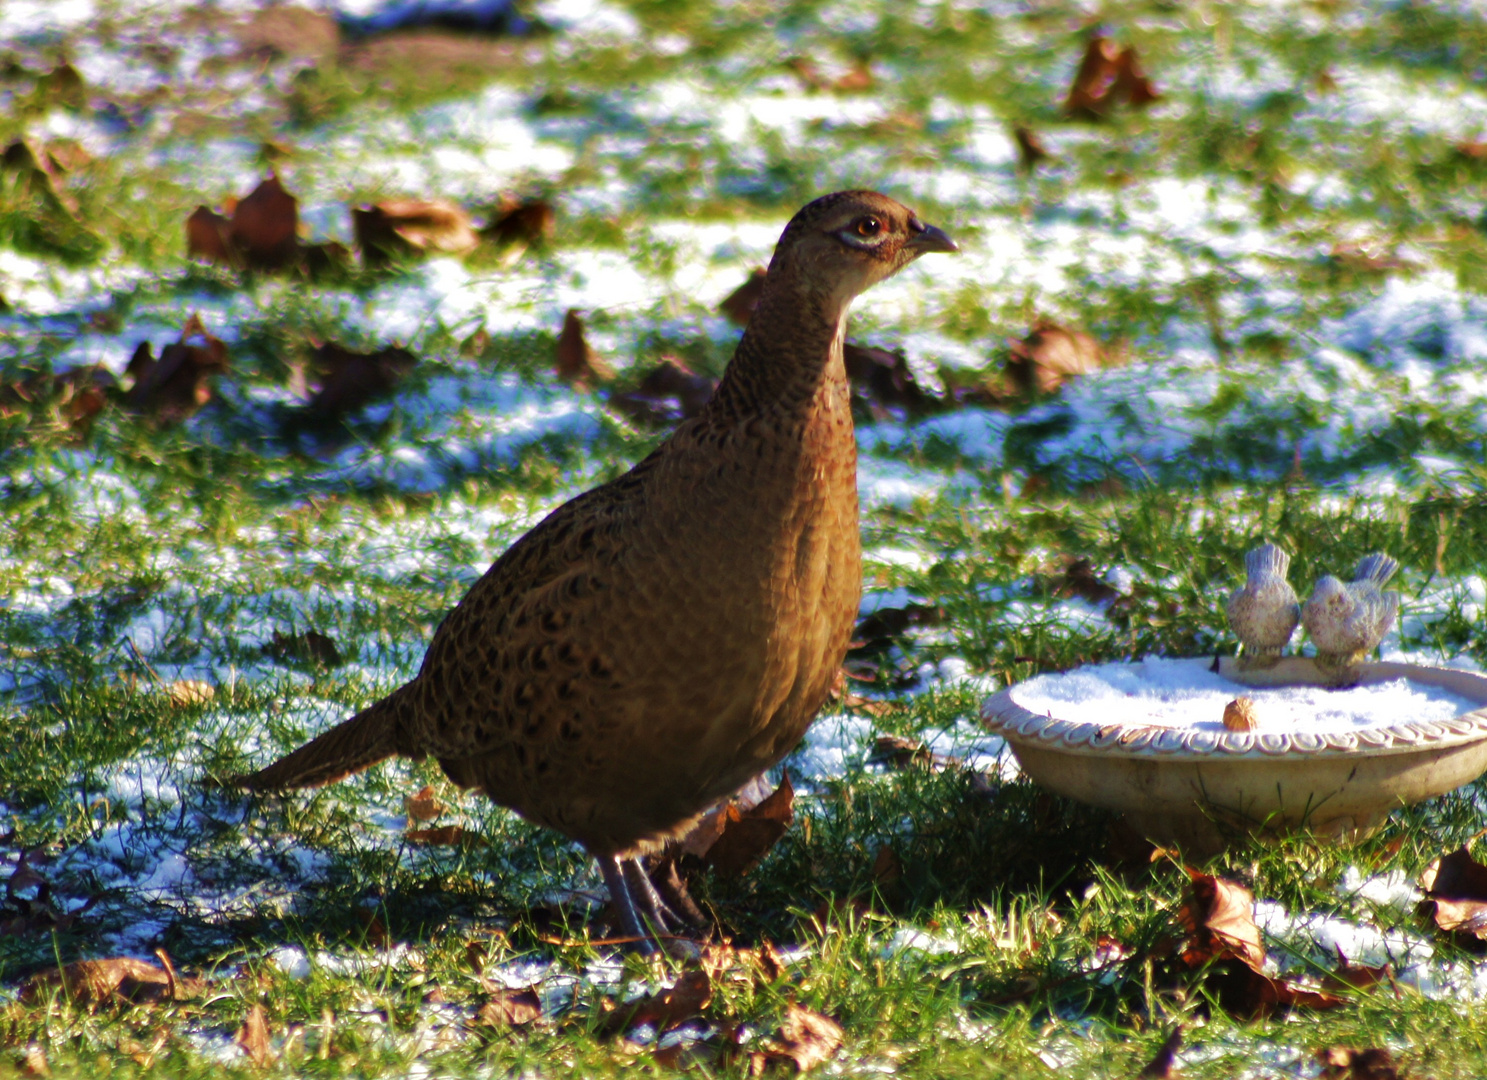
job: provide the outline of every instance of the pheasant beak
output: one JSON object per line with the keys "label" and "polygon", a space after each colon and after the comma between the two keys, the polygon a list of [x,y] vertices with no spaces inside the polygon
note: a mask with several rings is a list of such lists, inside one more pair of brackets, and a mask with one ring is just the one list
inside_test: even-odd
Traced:
{"label": "pheasant beak", "polygon": [[960,251],[959,247],[949,235],[937,227],[924,224],[915,217],[909,220],[909,227],[912,234],[904,246],[916,255],[932,252],[956,253]]}

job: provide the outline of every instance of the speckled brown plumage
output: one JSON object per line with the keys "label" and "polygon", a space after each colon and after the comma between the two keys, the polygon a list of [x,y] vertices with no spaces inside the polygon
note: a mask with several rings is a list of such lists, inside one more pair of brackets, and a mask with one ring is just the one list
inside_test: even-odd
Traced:
{"label": "speckled brown plumage", "polygon": [[758,306],[712,401],[630,472],[559,507],[500,557],[438,628],[418,676],[383,700],[242,783],[261,790],[327,783],[394,754],[436,757],[451,779],[583,843],[606,866],[681,833],[702,811],[784,756],[797,743],[827,696],[845,652],[861,595],[855,439],[841,351],[848,305],[856,295],[928,251],[955,250],[949,238],[885,195],[845,191],[816,200],[792,218],[777,246]]}

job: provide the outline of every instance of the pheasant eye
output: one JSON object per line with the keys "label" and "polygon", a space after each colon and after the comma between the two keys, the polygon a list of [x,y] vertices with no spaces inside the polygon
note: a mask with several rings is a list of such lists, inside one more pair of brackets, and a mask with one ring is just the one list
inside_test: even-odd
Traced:
{"label": "pheasant eye", "polygon": [[868,216],[860,219],[855,223],[854,230],[858,236],[866,238],[877,236],[882,231],[882,225],[878,218]]}

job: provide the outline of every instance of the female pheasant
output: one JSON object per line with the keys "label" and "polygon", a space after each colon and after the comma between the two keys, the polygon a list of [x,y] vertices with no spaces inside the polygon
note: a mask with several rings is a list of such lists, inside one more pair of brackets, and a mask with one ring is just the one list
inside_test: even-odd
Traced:
{"label": "female pheasant", "polygon": [[948,236],[884,194],[848,190],[816,199],[793,216],[777,244],[757,307],[711,402],[629,472],[560,506],[499,557],[437,629],[418,676],[386,697],[238,785],[263,791],[326,784],[394,755],[437,758],[450,779],[580,842],[597,860],[628,933],[643,937],[639,911],[661,923],[659,904],[643,874],[625,874],[625,862],[684,832],[701,813],[792,750],[827,697],[846,651],[860,599],[860,554],[855,441],[843,355],[846,314],[854,297],[926,253],[959,250]]}

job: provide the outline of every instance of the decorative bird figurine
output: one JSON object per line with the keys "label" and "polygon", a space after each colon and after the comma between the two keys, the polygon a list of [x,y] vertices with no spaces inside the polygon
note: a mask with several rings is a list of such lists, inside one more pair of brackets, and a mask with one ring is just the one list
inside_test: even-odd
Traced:
{"label": "decorative bird figurine", "polygon": [[1400,599],[1397,591],[1383,592],[1382,587],[1397,570],[1398,562],[1383,553],[1373,553],[1359,560],[1351,582],[1346,584],[1330,574],[1320,579],[1302,610],[1302,623],[1317,648],[1317,662],[1325,671],[1345,672],[1376,648],[1396,617]]}
{"label": "decorative bird figurine", "polygon": [[577,841],[595,856],[625,930],[650,952],[645,925],[665,929],[667,910],[634,858],[685,832],[705,810],[778,761],[797,744],[834,685],[860,603],[861,582],[855,437],[842,351],[847,313],[853,298],[927,253],[958,251],[951,238],[884,194],[847,190],[816,199],[794,215],[778,241],[757,305],[720,384],[707,405],[629,472],[558,507],[499,558],[439,626],[416,678],[281,760],[234,783],[269,790],[325,785],[394,755],[436,758],[449,778]]}
{"label": "decorative bird figurine", "polygon": [[1247,579],[1245,585],[1231,593],[1227,605],[1227,615],[1231,626],[1243,645],[1240,667],[1252,669],[1273,666],[1286,647],[1300,619],[1300,607],[1296,592],[1287,580],[1290,557],[1274,543],[1267,543],[1247,553],[1245,560]]}

